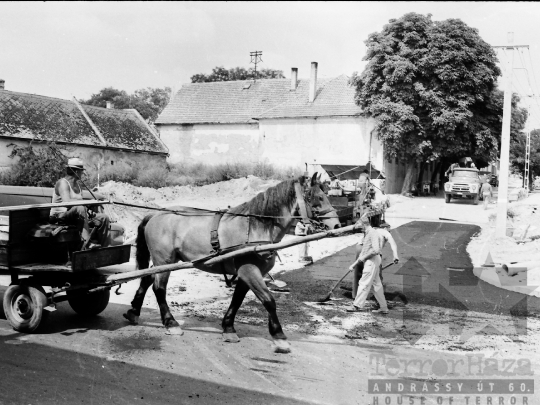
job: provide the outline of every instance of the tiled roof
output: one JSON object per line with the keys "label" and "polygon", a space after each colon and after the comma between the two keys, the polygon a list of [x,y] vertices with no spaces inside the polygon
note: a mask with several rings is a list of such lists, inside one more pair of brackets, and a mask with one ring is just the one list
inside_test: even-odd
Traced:
{"label": "tiled roof", "polygon": [[317,84],[317,95],[314,103],[309,103],[309,79],[299,79],[295,91],[290,91],[291,79],[268,79],[260,80],[254,83],[250,80],[244,81],[214,82],[184,84],[158,118],[156,124],[232,123],[244,123],[255,122],[260,118],[269,118],[311,116],[358,115],[362,110],[354,104],[354,89],[347,85],[348,79],[345,75],[332,79],[318,79]]}
{"label": "tiled roof", "polygon": [[[161,153],[167,153],[166,149],[136,111],[132,110],[116,110],[84,105],[80,105],[93,123],[88,121],[74,101],[65,100],[23,93],[0,90],[0,137],[6,137],[48,140],[83,145],[126,149],[135,151]],[[91,124],[95,124],[105,141],[105,146]]]}
{"label": "tiled roof", "polygon": [[355,92],[355,88],[348,86],[348,77],[344,75],[332,79],[318,80],[316,95],[315,99],[313,103],[309,103],[309,81],[302,81],[298,86],[297,90],[288,92],[285,101],[261,113],[258,117],[259,119],[278,118],[311,117],[338,116],[356,116],[362,113],[361,108],[355,104],[354,100]]}

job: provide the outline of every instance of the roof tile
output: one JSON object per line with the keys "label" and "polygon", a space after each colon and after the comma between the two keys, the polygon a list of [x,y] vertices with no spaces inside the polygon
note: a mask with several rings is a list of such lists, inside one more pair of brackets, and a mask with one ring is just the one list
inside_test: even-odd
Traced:
{"label": "roof tile", "polygon": [[348,78],[344,75],[332,79],[319,79],[316,98],[314,103],[309,103],[309,80],[303,79],[298,80],[296,91],[290,91],[290,79],[265,79],[254,82],[249,80],[239,81],[200,83],[184,84],[158,118],[156,124],[232,123],[249,123],[262,118],[300,117],[311,116],[315,117],[340,115],[349,116],[359,115],[362,109],[354,104],[354,88],[348,87]]}
{"label": "roof tile", "polygon": [[[0,137],[14,137],[45,140],[103,147],[102,143],[87,120],[73,101],[10,91],[0,90]],[[141,120],[135,111],[127,110],[118,110],[82,105],[83,109],[99,130],[105,139],[108,147],[127,149],[137,151],[167,153],[165,149],[154,135]]]}

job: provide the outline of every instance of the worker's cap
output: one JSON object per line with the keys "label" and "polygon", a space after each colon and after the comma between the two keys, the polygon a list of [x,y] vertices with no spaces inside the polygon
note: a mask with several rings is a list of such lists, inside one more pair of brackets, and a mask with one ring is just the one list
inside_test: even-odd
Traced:
{"label": "worker's cap", "polygon": [[67,167],[75,169],[84,170],[84,163],[82,159],[78,158],[70,158],[67,163]]}

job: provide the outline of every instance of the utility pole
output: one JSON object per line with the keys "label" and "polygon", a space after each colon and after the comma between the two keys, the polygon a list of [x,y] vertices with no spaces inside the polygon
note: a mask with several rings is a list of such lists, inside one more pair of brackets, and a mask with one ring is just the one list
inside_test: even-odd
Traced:
{"label": "utility pole", "polygon": [[502,237],[506,235],[508,195],[509,159],[510,135],[511,111],[512,89],[512,82],[514,49],[524,47],[528,48],[528,46],[517,46],[513,45],[513,32],[509,32],[507,37],[508,41],[508,45],[504,46],[497,46],[493,48],[503,48],[508,52],[508,56],[506,68],[506,78],[504,96],[503,112],[502,133],[500,159],[499,183],[497,207],[497,218],[495,236]]}
{"label": "utility pole", "polygon": [[262,62],[262,51],[255,51],[250,53],[251,60],[250,63],[252,63],[255,65],[254,72],[254,81],[256,81],[257,75],[257,64],[260,62]]}
{"label": "utility pole", "polygon": [[526,145],[525,160],[524,186],[523,184],[523,186],[528,196],[529,191],[530,161],[530,136],[531,134],[529,130],[527,133]]}

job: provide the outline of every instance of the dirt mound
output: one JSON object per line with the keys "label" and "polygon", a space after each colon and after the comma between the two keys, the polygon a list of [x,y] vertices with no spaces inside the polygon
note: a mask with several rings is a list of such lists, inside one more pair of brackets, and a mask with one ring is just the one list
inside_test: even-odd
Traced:
{"label": "dirt mound", "polygon": [[[173,209],[179,206],[186,206],[209,209],[223,209],[229,206],[234,206],[249,200],[259,193],[278,183],[278,180],[263,180],[254,176],[221,182],[199,187],[185,186],[166,187],[158,189],[146,187],[138,187],[125,183],[111,181],[104,183],[98,191],[112,201],[141,205],[153,208],[163,207]],[[115,205],[107,207],[107,212],[113,221],[117,222],[125,227],[128,239],[135,236],[137,226],[145,215],[153,211],[149,209],[144,209]]]}

